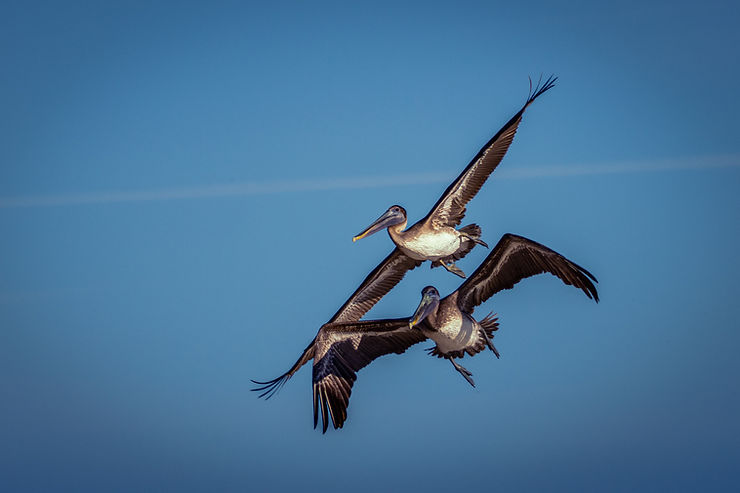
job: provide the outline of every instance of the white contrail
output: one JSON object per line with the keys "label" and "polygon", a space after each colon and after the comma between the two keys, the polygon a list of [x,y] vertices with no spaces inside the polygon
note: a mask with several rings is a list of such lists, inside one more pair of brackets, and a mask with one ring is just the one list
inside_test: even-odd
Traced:
{"label": "white contrail", "polygon": [[699,170],[728,167],[740,167],[740,154],[727,154],[698,157],[637,161],[595,165],[563,165],[541,166],[510,169],[502,172],[497,177],[517,179],[574,176],[615,174],[685,170]]}
{"label": "white contrail", "polygon": [[[384,177],[374,176],[346,178],[289,180],[224,184],[185,188],[172,188],[137,191],[116,191],[63,195],[45,195],[0,198],[0,208],[46,207],[72,205],[122,203],[240,196],[263,195],[296,192],[362,189],[442,183],[448,183],[455,177],[455,173],[445,172],[402,174]],[[505,168],[496,171],[496,179],[531,179],[557,177],[670,171],[679,170],[698,170],[740,166],[740,154],[730,154],[698,157],[626,162],[594,165],[558,165]]]}

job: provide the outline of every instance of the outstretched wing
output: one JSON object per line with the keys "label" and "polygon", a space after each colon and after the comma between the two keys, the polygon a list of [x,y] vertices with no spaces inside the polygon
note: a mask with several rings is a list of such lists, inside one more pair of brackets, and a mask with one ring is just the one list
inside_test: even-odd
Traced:
{"label": "outstretched wing", "polygon": [[541,273],[548,272],[556,276],[568,285],[572,285],[582,290],[589,299],[599,300],[597,290],[592,282],[597,282],[595,277],[585,269],[545,246],[523,237],[511,234],[505,234],[480,266],[457,290],[457,305],[463,312],[472,313],[475,306],[479,305],[496,293],[504,289],[510,289],[521,280]]}
{"label": "outstretched wing", "polygon": [[346,323],[330,323],[323,326],[316,338],[316,349],[313,368],[313,396],[314,428],[318,423],[319,410],[322,417],[323,433],[327,431],[330,417],[335,429],[342,427],[347,417],[347,409],[352,387],[358,371],[380,356],[392,353],[401,354],[412,345],[427,339],[418,328],[409,328],[408,318]]}
{"label": "outstretched wing", "polygon": [[339,322],[353,322],[358,320],[368,311],[404,277],[406,272],[413,269],[422,263],[403,254],[399,249],[395,248],[365,279],[357,289],[331,319],[328,323]]}
{"label": "outstretched wing", "polygon": [[539,83],[530,94],[526,102],[517,114],[513,117],[488,141],[454,182],[447,189],[429,213],[422,221],[431,221],[434,227],[449,226],[454,227],[460,224],[466,212],[466,205],[478,192],[489,176],[501,161],[508,149],[512,141],[526,109],[539,96],[554,86],[557,77],[550,76],[541,87]]}
{"label": "outstretched wing", "polygon": [[[397,248],[369,274],[357,289],[324,327],[337,323],[356,322],[368,311],[404,277],[407,271],[412,269],[421,264],[421,261],[414,260],[404,254]],[[251,389],[260,393],[259,397],[270,398],[305,364],[315,356],[315,345],[323,327],[317,336],[304,351],[301,356],[287,372],[272,380],[266,381],[251,381],[259,386]]]}

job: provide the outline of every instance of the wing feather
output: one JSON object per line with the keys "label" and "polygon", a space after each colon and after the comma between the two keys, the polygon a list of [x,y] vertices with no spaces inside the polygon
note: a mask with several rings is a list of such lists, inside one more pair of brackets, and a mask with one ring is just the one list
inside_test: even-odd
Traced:
{"label": "wing feather", "polygon": [[[268,381],[262,381],[250,380],[254,383],[259,386],[250,390],[260,393],[258,397],[268,399],[277,393],[282,387],[300,368],[314,357],[316,337],[306,348],[301,356],[288,371],[276,378]],[[316,405],[316,397],[314,394],[314,408]]]}
{"label": "wing feather", "polygon": [[457,302],[460,309],[471,314],[475,307],[503,289],[510,289],[522,279],[542,273],[548,272],[556,276],[566,284],[581,289],[589,299],[600,300],[594,283],[598,281],[590,272],[545,246],[523,237],[511,234],[505,234],[480,266],[457,290]]}
{"label": "wing feather", "polygon": [[366,313],[405,276],[406,272],[420,265],[421,261],[414,260],[402,253],[399,249],[395,248],[364,280],[357,289],[329,321],[329,323],[340,322],[350,322],[357,321]]}
{"label": "wing feather", "polygon": [[318,425],[319,406],[321,411],[322,429],[324,434],[328,428],[330,419],[335,429],[342,428],[347,416],[347,409],[352,388],[358,371],[380,356],[392,353],[401,354],[410,346],[427,339],[418,328],[408,328],[409,318],[372,321],[363,321],[348,323],[331,323],[324,325],[317,336],[316,347],[313,369],[313,393],[322,397],[318,401],[314,397],[314,427]]}
{"label": "wing feather", "polygon": [[487,179],[503,158],[512,142],[522,118],[524,112],[535,99],[555,85],[556,77],[550,76],[541,87],[539,83],[530,94],[526,102],[517,114],[512,117],[481,149],[469,164],[458,177],[446,190],[427,216],[421,221],[431,221],[434,227],[449,226],[454,227],[460,224],[466,212],[466,205],[478,192]]}

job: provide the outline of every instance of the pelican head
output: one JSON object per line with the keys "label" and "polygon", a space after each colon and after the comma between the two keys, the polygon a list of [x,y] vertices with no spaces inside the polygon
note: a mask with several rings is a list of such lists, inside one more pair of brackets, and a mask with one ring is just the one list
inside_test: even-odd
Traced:
{"label": "pelican head", "polygon": [[422,297],[421,301],[410,321],[409,326],[412,328],[423,320],[437,309],[440,301],[440,297],[436,288],[432,286],[427,286],[421,290]]}
{"label": "pelican head", "polygon": [[406,212],[404,208],[398,205],[393,205],[382,215],[377,219],[367,228],[359,234],[353,237],[353,242],[363,238],[383,229],[386,228],[405,223],[407,220]]}

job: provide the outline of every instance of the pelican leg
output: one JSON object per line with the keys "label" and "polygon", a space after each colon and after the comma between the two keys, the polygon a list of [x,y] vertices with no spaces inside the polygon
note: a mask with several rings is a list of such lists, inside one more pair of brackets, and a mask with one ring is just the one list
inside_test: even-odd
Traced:
{"label": "pelican leg", "polygon": [[461,239],[464,238],[474,242],[475,243],[485,247],[485,248],[489,248],[488,244],[481,240],[477,237],[475,237],[463,232],[459,232],[459,236]]}
{"label": "pelican leg", "polygon": [[454,262],[445,263],[443,260],[439,260],[439,263],[448,271],[462,278],[466,278],[466,277],[463,271],[456,266]]}
{"label": "pelican leg", "polygon": [[481,333],[482,333],[485,339],[487,345],[490,350],[494,353],[497,358],[500,358],[500,354],[493,344],[492,340],[487,334],[485,329],[481,329]]}
{"label": "pelican leg", "polygon": [[464,377],[471,386],[475,387],[475,384],[472,378],[472,373],[470,372],[462,366],[455,362],[451,356],[449,360],[457,371]]}

